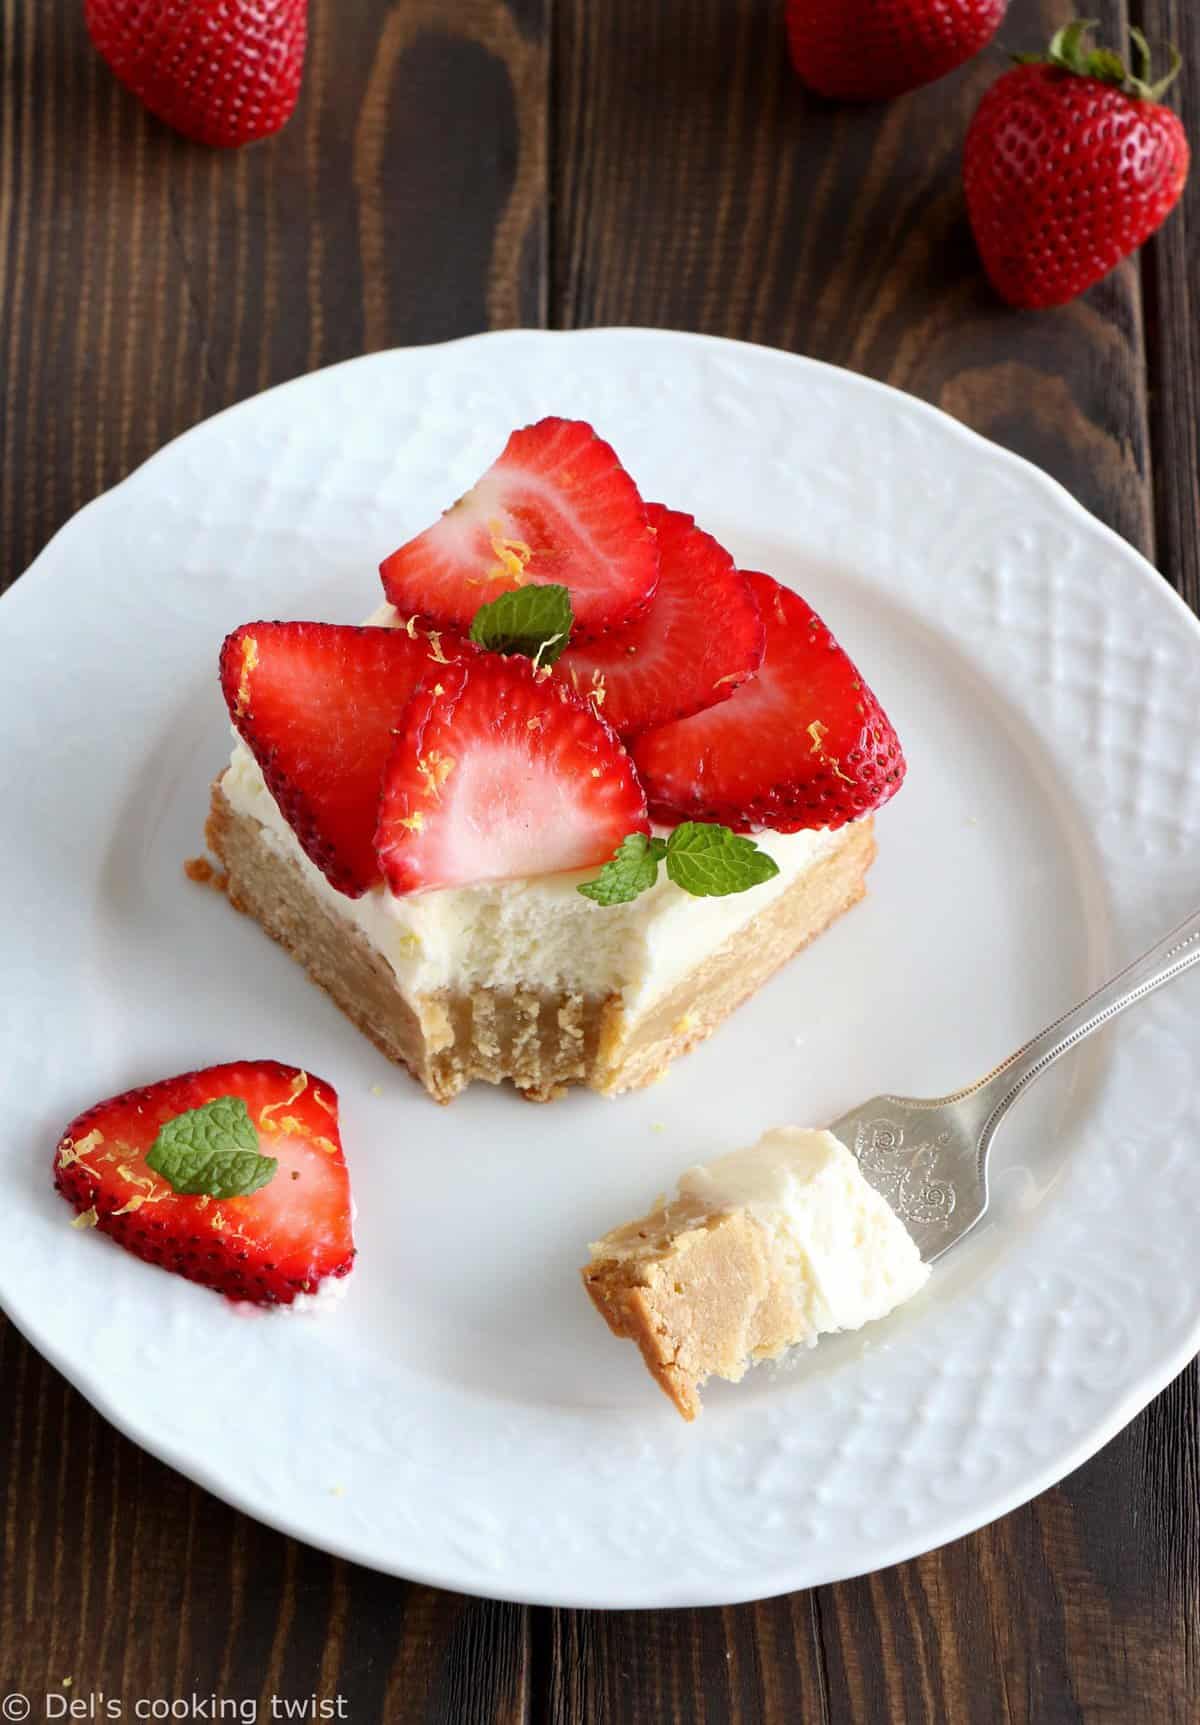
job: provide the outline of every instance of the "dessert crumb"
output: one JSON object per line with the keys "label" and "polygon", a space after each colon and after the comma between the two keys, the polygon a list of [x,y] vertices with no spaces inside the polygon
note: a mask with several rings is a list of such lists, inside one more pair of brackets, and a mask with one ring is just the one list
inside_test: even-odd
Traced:
{"label": "dessert crumb", "polygon": [[345,1495],[345,1489],[344,1485],[338,1484],[331,1487],[331,1495],[337,1497],[341,1497]]}
{"label": "dessert crumb", "polygon": [[73,1684],[73,1677],[69,1675],[61,1678],[61,1687],[68,1690]]}
{"label": "dessert crumb", "polygon": [[651,1125],[651,1131],[658,1133],[664,1132],[666,1128],[664,1122],[653,1122]]}
{"label": "dessert crumb", "polygon": [[215,868],[208,858],[201,856],[185,860],[183,867],[186,878],[195,884],[206,886],[220,893],[225,893],[227,886],[227,876]]}
{"label": "dessert crumb", "polygon": [[383,1088],[380,1084],[373,1084],[371,1087],[371,1094],[377,1097],[382,1097],[384,1093]]}

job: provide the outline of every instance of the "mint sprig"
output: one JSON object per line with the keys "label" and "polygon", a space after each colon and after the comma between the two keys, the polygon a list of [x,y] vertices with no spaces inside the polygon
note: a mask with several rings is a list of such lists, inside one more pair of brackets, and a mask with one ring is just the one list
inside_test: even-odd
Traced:
{"label": "mint sprig", "polygon": [[268,1184],[278,1170],[278,1159],[260,1154],[258,1135],[242,1099],[227,1095],[180,1114],[163,1124],[145,1160],[178,1194],[205,1195],[220,1199],[248,1196]]}
{"label": "mint sprig", "polygon": [[657,879],[659,863],[668,855],[668,842],[642,833],[632,833],[625,838],[610,861],[605,864],[595,879],[579,885],[577,890],[586,897],[603,906],[630,902],[654,885]]}
{"label": "mint sprig", "polygon": [[745,891],[778,875],[778,865],[749,838],[718,824],[685,822],[671,833],[667,846],[666,867],[669,878],[693,896],[722,896]]}
{"label": "mint sprig", "polygon": [[531,584],[502,593],[496,600],[483,605],[475,612],[468,638],[485,649],[503,654],[521,654],[532,659],[539,666],[551,666],[567,646],[574,620],[569,590],[565,586],[554,584],[535,585]]}
{"label": "mint sprig", "polygon": [[668,878],[693,897],[724,896],[745,891],[778,875],[778,864],[752,840],[716,823],[684,822],[665,840],[639,833],[628,835],[593,880],[579,884],[577,891],[603,907],[630,902],[655,885],[660,863],[665,863]]}

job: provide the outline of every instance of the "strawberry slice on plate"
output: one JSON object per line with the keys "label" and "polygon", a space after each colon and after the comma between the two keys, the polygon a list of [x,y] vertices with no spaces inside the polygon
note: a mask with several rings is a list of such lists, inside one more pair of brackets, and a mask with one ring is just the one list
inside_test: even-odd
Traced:
{"label": "strawberry slice on plate", "polygon": [[632,763],[609,726],[564,685],[524,659],[482,654],[447,667],[412,700],[385,775],[376,845],[386,881],[394,893],[532,876],[592,866],[607,860],[629,832],[648,832],[645,798]]}
{"label": "strawberry slice on plate", "polygon": [[657,536],[660,558],[659,582],[649,607],[639,620],[610,631],[597,640],[568,648],[558,659],[558,673],[567,675],[575,689],[591,698],[614,729],[627,739],[650,727],[690,715],[725,700],[761,664],[765,634],[756,599],[728,553],[688,515],[651,503],[646,511]]}
{"label": "strawberry slice on plate", "polygon": [[331,1085],[297,1068],[272,1061],[242,1061],[191,1072],[116,1096],[85,1111],[69,1124],[54,1152],[55,1187],[79,1214],[76,1225],[95,1226],[136,1256],[238,1300],[268,1305],[286,1304],[351,1271],[355,1256],[349,1176],[339,1136],[337,1094]]}
{"label": "strawberry slice on plate", "polygon": [[383,773],[405,706],[425,674],[462,651],[462,643],[434,632],[299,622],[262,622],[243,625],[224,641],[220,663],[221,683],[233,725],[258,762],[268,786],[307,855],[337,890],[358,898],[381,878],[373,842]]}
{"label": "strawberry slice on plate", "polygon": [[380,567],[386,596],[403,616],[419,615],[466,631],[479,607],[502,593],[530,583],[565,585],[570,591],[577,632],[585,636],[628,621],[646,607],[658,578],[658,550],[641,497],[612,449],[584,422],[548,418],[512,433],[502,454],[477,483],[430,527],[389,556]]}
{"label": "strawberry slice on plate", "polygon": [[762,573],[745,576],[758,602],[767,635],[761,668],[720,706],[645,733],[633,747],[634,758],[655,816],[669,822],[684,820],[715,821],[742,831],[764,826],[782,831],[840,826],[884,804],[902,784],[906,766],[900,744],[882,708],[834,637],[803,599]]}

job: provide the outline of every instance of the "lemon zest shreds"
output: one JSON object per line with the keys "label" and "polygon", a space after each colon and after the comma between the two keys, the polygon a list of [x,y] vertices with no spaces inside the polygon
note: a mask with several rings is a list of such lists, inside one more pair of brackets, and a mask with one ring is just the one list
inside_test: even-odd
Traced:
{"label": "lemon zest shreds", "polygon": [[237,716],[243,716],[247,709],[250,699],[250,678],[259,661],[258,643],[254,636],[245,636],[241,644],[242,663],[235,706]]}
{"label": "lemon zest shreds", "polygon": [[849,784],[854,784],[854,779],[842,771],[839,758],[828,754],[823,747],[824,739],[828,732],[828,727],[819,720],[814,720],[806,728],[812,742],[811,753],[817,756],[823,765],[829,767],[836,777]]}
{"label": "lemon zest shreds", "polygon": [[326,1112],[336,1118],[337,1110],[336,1105],[328,1100],[328,1099],[319,1089],[314,1087],[313,1094],[313,1100]]}
{"label": "lemon zest shreds", "polygon": [[435,801],[440,801],[441,788],[454,769],[456,764],[454,757],[442,755],[438,750],[431,750],[427,756],[418,758],[417,763],[418,769],[426,784],[426,794]]}
{"label": "lemon zest shreds", "polygon": [[429,631],[428,638],[431,649],[429,656],[432,661],[441,664],[447,664],[451,662],[445,656],[441,647],[441,634],[436,631]]}
{"label": "lemon zest shreds", "polygon": [[83,1160],[104,1142],[103,1133],[98,1129],[94,1129],[77,1143],[68,1138],[64,1139],[59,1147],[58,1158],[60,1168],[67,1168],[78,1162]]}
{"label": "lemon zest shreds", "polygon": [[408,817],[401,817],[398,824],[411,831],[418,832],[422,830],[424,825],[424,817],[419,810]]}
{"label": "lemon zest shreds", "polygon": [[511,579],[518,587],[526,582],[526,567],[533,555],[532,547],[525,541],[505,535],[502,520],[495,518],[488,522],[491,549],[498,563],[487,572],[487,580]]}
{"label": "lemon zest shreds", "polygon": [[146,1195],[139,1192],[131,1195],[124,1206],[111,1213],[114,1218],[133,1213],[139,1210],[147,1201]]}
{"label": "lemon zest shreds", "polygon": [[99,1218],[95,1205],[73,1218],[71,1226],[76,1229],[85,1229],[97,1226]]}
{"label": "lemon zest shreds", "polygon": [[152,1192],[156,1186],[153,1178],[146,1176],[139,1176],[128,1164],[122,1163],[117,1168],[118,1175],[128,1183],[136,1187],[143,1188],[148,1192]]}
{"label": "lemon zest shreds", "polygon": [[266,1105],[259,1111],[259,1126],[268,1127],[268,1117],[294,1103],[307,1087],[309,1081],[307,1072],[299,1071],[293,1083],[289,1095],[281,1101]]}

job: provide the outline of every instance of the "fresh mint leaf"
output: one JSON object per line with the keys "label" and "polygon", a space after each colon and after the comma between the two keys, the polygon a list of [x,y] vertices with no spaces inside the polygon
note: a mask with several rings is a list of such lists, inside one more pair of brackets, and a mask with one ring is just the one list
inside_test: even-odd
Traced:
{"label": "fresh mint leaf", "polygon": [[778,865],[751,840],[717,824],[688,822],[677,827],[666,840],[638,833],[629,835],[595,879],[581,884],[577,891],[602,906],[631,902],[655,884],[660,862],[665,861],[668,878],[692,896],[722,896],[745,891],[776,876]]}
{"label": "fresh mint leaf", "polygon": [[503,654],[521,654],[532,659],[540,666],[552,665],[568,644],[574,619],[569,590],[564,586],[553,584],[538,585],[532,584],[502,593],[496,600],[481,606],[474,615],[469,634],[471,640],[485,649]]}
{"label": "fresh mint leaf", "polygon": [[577,890],[584,896],[603,906],[630,902],[655,885],[660,861],[667,855],[668,845],[662,839],[635,832],[624,839],[612,859],[605,864],[596,878],[579,885]]}
{"label": "fresh mint leaf", "polygon": [[666,868],[669,879],[693,896],[724,896],[745,891],[770,879],[778,873],[778,865],[750,839],[717,824],[685,822],[671,833],[666,850]]}
{"label": "fresh mint leaf", "polygon": [[221,1199],[246,1196],[265,1186],[276,1175],[278,1159],[260,1154],[258,1136],[243,1100],[229,1095],[215,1099],[195,1109],[177,1115],[162,1126],[145,1161],[180,1195],[206,1195]]}

